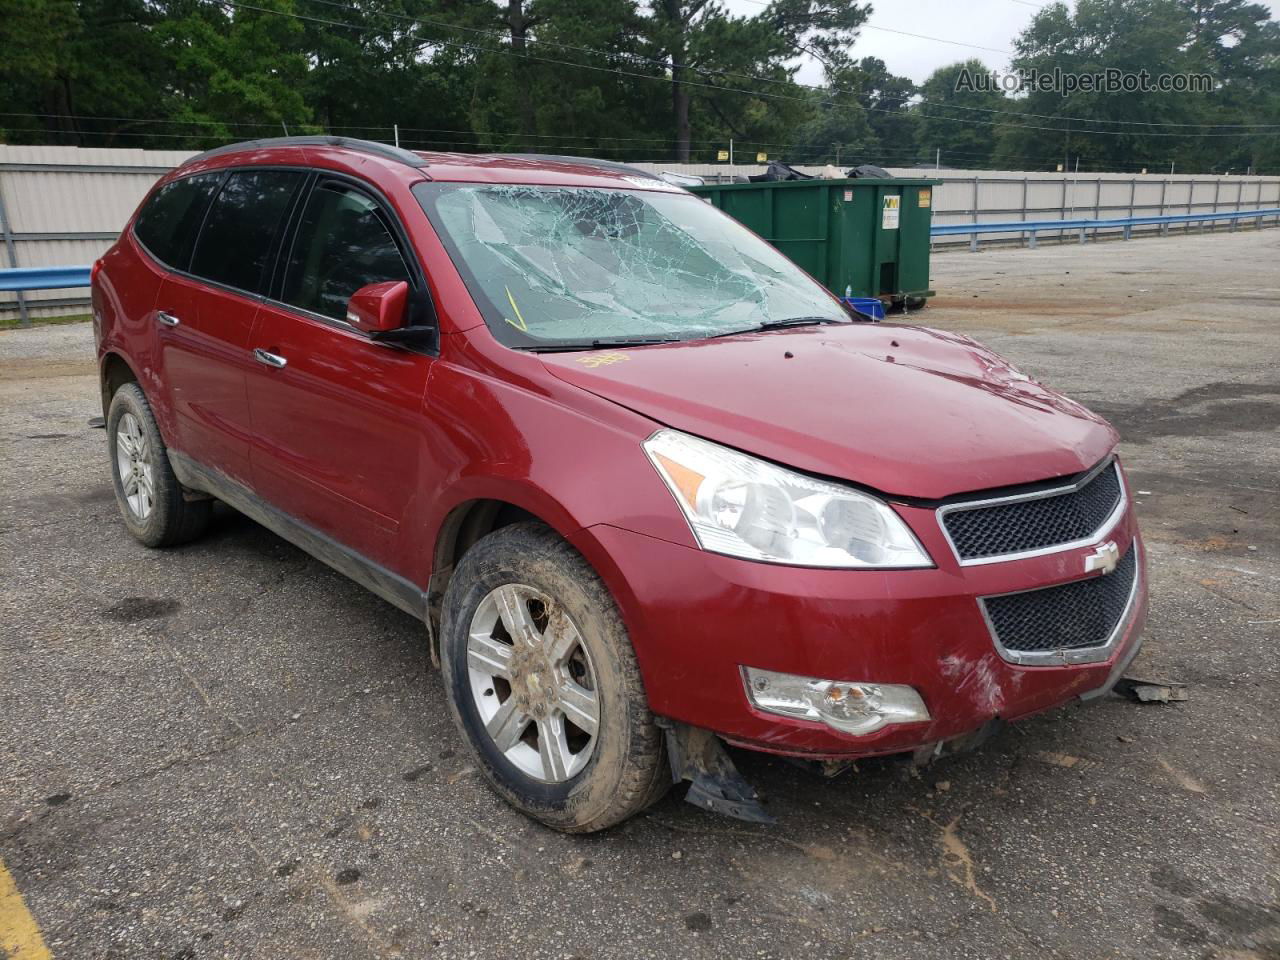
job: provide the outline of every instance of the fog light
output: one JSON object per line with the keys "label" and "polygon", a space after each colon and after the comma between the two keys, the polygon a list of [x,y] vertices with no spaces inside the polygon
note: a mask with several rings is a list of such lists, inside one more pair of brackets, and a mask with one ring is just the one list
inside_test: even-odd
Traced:
{"label": "fog light", "polygon": [[911,686],[815,679],[747,667],[742,667],[749,699],[759,709],[766,712],[821,722],[841,732],[857,735],[869,734],[889,724],[921,722],[931,718],[918,692]]}

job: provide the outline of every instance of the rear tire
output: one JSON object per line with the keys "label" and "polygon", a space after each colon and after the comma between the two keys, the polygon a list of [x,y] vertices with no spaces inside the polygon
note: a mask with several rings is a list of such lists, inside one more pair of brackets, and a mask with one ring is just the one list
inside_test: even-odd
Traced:
{"label": "rear tire", "polygon": [[172,546],[193,540],[205,532],[211,513],[211,500],[187,500],[170,464],[166,448],[145,395],[136,383],[125,383],[111,398],[106,425],[114,491],[126,527],[137,540],[150,547]]}
{"label": "rear tire", "polygon": [[523,522],[506,526],[480,540],[462,557],[444,597],[441,636],[442,672],[452,716],[492,788],[517,810],[555,829],[572,833],[595,832],[625,820],[660,798],[670,784],[663,736],[650,713],[631,643],[611,594],[583,557],[541,522]]}

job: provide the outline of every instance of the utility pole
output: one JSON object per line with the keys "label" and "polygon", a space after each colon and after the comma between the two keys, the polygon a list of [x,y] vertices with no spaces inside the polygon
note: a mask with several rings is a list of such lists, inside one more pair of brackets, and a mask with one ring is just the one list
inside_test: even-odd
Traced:
{"label": "utility pole", "polygon": [[394,138],[394,144],[398,149],[400,145],[398,129],[398,124],[393,124]]}
{"label": "utility pole", "polygon": [[1175,161],[1171,161],[1170,168],[1170,176],[1174,175]]}
{"label": "utility pole", "polygon": [[937,148],[935,158],[935,172],[940,169],[940,148]]}
{"label": "utility pole", "polygon": [[731,166],[734,165],[734,142],[732,138],[730,138],[729,143],[729,163]]}

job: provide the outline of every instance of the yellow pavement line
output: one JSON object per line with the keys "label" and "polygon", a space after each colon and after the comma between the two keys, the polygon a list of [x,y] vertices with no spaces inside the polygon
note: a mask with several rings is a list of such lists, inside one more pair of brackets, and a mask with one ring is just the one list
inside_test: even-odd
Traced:
{"label": "yellow pavement line", "polygon": [[37,923],[27,908],[13,878],[0,860],[0,954],[9,960],[51,960],[52,956],[45,944]]}

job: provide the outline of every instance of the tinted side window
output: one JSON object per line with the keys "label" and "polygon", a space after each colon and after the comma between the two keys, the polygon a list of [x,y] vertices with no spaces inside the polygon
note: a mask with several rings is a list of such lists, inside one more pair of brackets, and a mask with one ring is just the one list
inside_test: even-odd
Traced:
{"label": "tinted side window", "polygon": [[164,263],[175,268],[186,270],[195,234],[206,209],[222,178],[222,173],[193,176],[173,181],[162,187],[150,197],[139,214],[134,227],[135,234],[151,254]]}
{"label": "tinted side window", "polygon": [[293,193],[303,175],[296,172],[255,170],[232,173],[213,202],[196,243],[190,271],[198,276],[256,294],[262,290],[264,270],[270,260],[276,236],[286,213]]}
{"label": "tinted side window", "polygon": [[312,193],[298,228],[288,263],[282,295],[283,301],[309,311],[338,319],[345,319],[348,301],[353,293],[368,284],[392,280],[410,280],[409,270],[376,203],[362,192],[335,184],[323,184]]}

